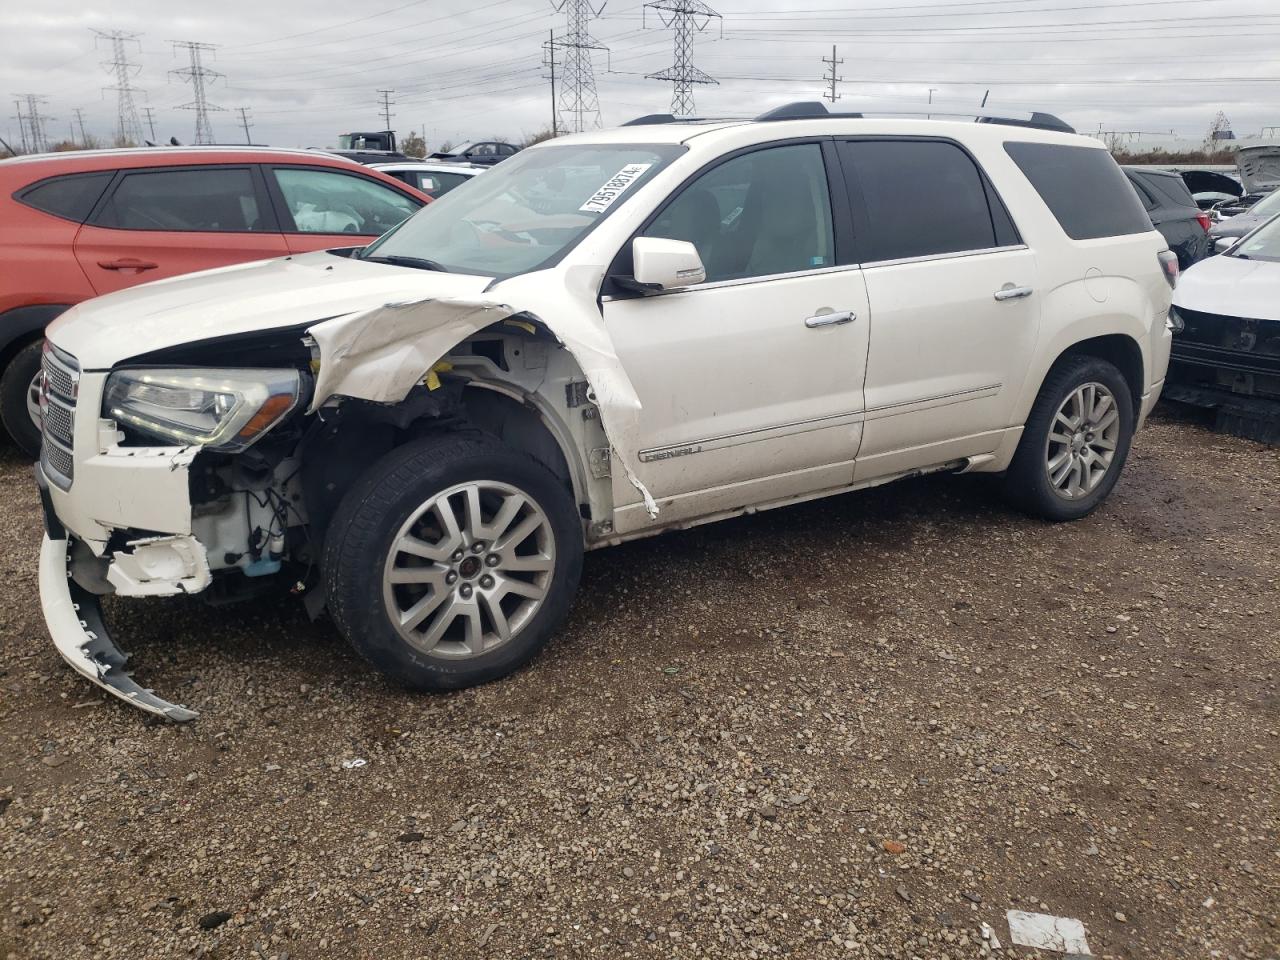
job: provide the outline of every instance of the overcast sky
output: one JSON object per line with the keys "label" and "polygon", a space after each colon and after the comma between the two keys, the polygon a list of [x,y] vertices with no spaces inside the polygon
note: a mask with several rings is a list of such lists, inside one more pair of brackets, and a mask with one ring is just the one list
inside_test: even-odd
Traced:
{"label": "overcast sky", "polygon": [[[495,135],[514,140],[550,125],[551,104],[542,45],[550,30],[563,33],[566,19],[545,0],[373,0],[360,4],[321,0],[133,0],[89,9],[79,0],[8,1],[0,18],[0,92],[9,94],[0,128],[6,139],[18,140],[13,94],[44,95],[50,139],[67,138],[77,107],[90,134],[107,137],[116,129],[116,100],[101,62],[109,58],[109,44],[95,46],[93,30],[127,30],[141,35],[127,50],[138,65],[139,103],[154,108],[157,135],[192,141],[195,114],[177,108],[191,99],[191,90],[167,72],[184,65],[169,41],[196,40],[219,45],[207,64],[225,75],[208,88],[209,102],[228,109],[211,115],[219,142],[244,142],[235,108],[248,107],[254,142],[285,146],[332,146],[339,131],[382,128],[376,89],[393,88],[392,125],[402,134],[425,127],[429,144]],[[910,0],[795,0],[785,7],[766,0],[720,0],[723,21],[711,20],[695,40],[694,63],[721,83],[695,89],[698,115],[752,115],[773,104],[820,97],[832,43],[839,47],[842,107],[853,109],[866,99],[924,102],[930,93],[939,105],[975,105],[990,88],[989,107],[1050,110],[1087,133],[1100,128],[1202,139],[1218,109],[1225,111],[1239,137],[1280,123],[1280,4],[1275,0]],[[643,77],[672,64],[672,33],[638,0],[610,0],[591,32],[608,51],[595,54],[594,69],[604,125],[670,108],[671,84]]]}

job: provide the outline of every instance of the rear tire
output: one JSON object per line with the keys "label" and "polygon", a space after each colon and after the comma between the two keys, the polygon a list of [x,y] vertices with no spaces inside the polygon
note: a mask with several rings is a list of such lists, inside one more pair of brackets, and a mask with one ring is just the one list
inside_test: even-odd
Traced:
{"label": "rear tire", "polygon": [[1121,473],[1131,445],[1135,422],[1131,387],[1112,363],[1096,357],[1080,355],[1062,359],[1049,373],[1026,422],[1020,443],[1005,477],[1005,491],[1016,504],[1030,514],[1053,521],[1076,520],[1089,514],[1109,495]]}
{"label": "rear tire", "polygon": [[12,359],[0,377],[0,420],[17,446],[33,460],[40,456],[41,439],[40,426],[33,416],[31,405],[31,390],[38,387],[38,378],[41,372],[43,341],[37,340],[21,349]]}
{"label": "rear tire", "polygon": [[573,498],[559,479],[538,462],[483,435],[444,435],[415,441],[391,452],[374,466],[348,491],[327,530],[322,558],[329,612],[350,643],[381,672],[413,689],[440,691],[471,686],[506,676],[530,660],[562,625],[577,588],[583,555],[582,525]]}

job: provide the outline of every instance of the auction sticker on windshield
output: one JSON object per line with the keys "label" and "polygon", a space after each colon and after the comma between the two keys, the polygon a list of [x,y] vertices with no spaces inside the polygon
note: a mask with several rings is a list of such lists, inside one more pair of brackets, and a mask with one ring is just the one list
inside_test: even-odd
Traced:
{"label": "auction sticker on windshield", "polygon": [[651,167],[652,163],[633,163],[625,166],[616,174],[604,183],[578,210],[584,212],[603,212],[610,206]]}

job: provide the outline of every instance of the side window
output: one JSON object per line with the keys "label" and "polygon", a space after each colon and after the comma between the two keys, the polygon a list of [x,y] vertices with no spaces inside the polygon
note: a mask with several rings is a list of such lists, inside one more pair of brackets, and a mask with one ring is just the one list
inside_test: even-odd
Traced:
{"label": "side window", "polygon": [[1131,175],[1130,180],[1139,199],[1147,210],[1150,211],[1156,208],[1157,202],[1139,178]]}
{"label": "side window", "polygon": [[334,234],[381,235],[416,211],[419,207],[411,199],[382,184],[371,181],[361,176],[326,170],[294,168],[274,168],[273,173],[297,232]]}
{"label": "side window", "polygon": [[272,229],[260,214],[257,195],[251,170],[247,168],[211,168],[126,172],[96,218],[98,226],[125,229],[188,232],[248,232]]}
{"label": "side window", "polygon": [[436,171],[414,174],[419,178],[418,189],[435,199],[440,197],[447,193],[469,178],[460,174]]}
{"label": "side window", "polygon": [[1005,143],[1005,150],[1029,181],[1071,239],[1082,240],[1146,233],[1153,229],[1150,220],[1125,175],[1106,149],[1050,143],[1009,141]]}
{"label": "side window", "polygon": [[27,189],[18,196],[21,202],[44,212],[78,222],[84,222],[114,174],[109,172],[69,175],[45,181]]}
{"label": "side window", "polygon": [[869,222],[863,226],[862,260],[874,262],[988,249],[1006,244],[1013,229],[1001,204],[970,157],[955,144],[937,141],[867,141],[848,141],[840,145],[852,196],[862,195]]}
{"label": "side window", "polygon": [[688,185],[667,206],[642,235],[689,241],[696,246],[710,282],[773,275],[831,266],[835,263],[831,208],[820,144],[799,144],[762,149],[724,161]]}
{"label": "side window", "polygon": [[503,156],[514,156],[518,149],[515,146],[508,144],[498,144],[498,153]]}

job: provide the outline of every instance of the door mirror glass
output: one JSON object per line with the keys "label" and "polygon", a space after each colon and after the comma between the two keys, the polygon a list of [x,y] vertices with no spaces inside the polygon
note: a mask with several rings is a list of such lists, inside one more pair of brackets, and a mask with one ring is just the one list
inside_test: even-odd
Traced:
{"label": "door mirror glass", "polygon": [[1220,237],[1214,243],[1214,251],[1219,254],[1224,253],[1232,248],[1236,243],[1238,238],[1228,237]]}
{"label": "door mirror glass", "polygon": [[661,291],[681,288],[704,282],[706,275],[703,264],[696,248],[691,242],[653,237],[637,237],[632,243],[634,284],[648,291]]}

